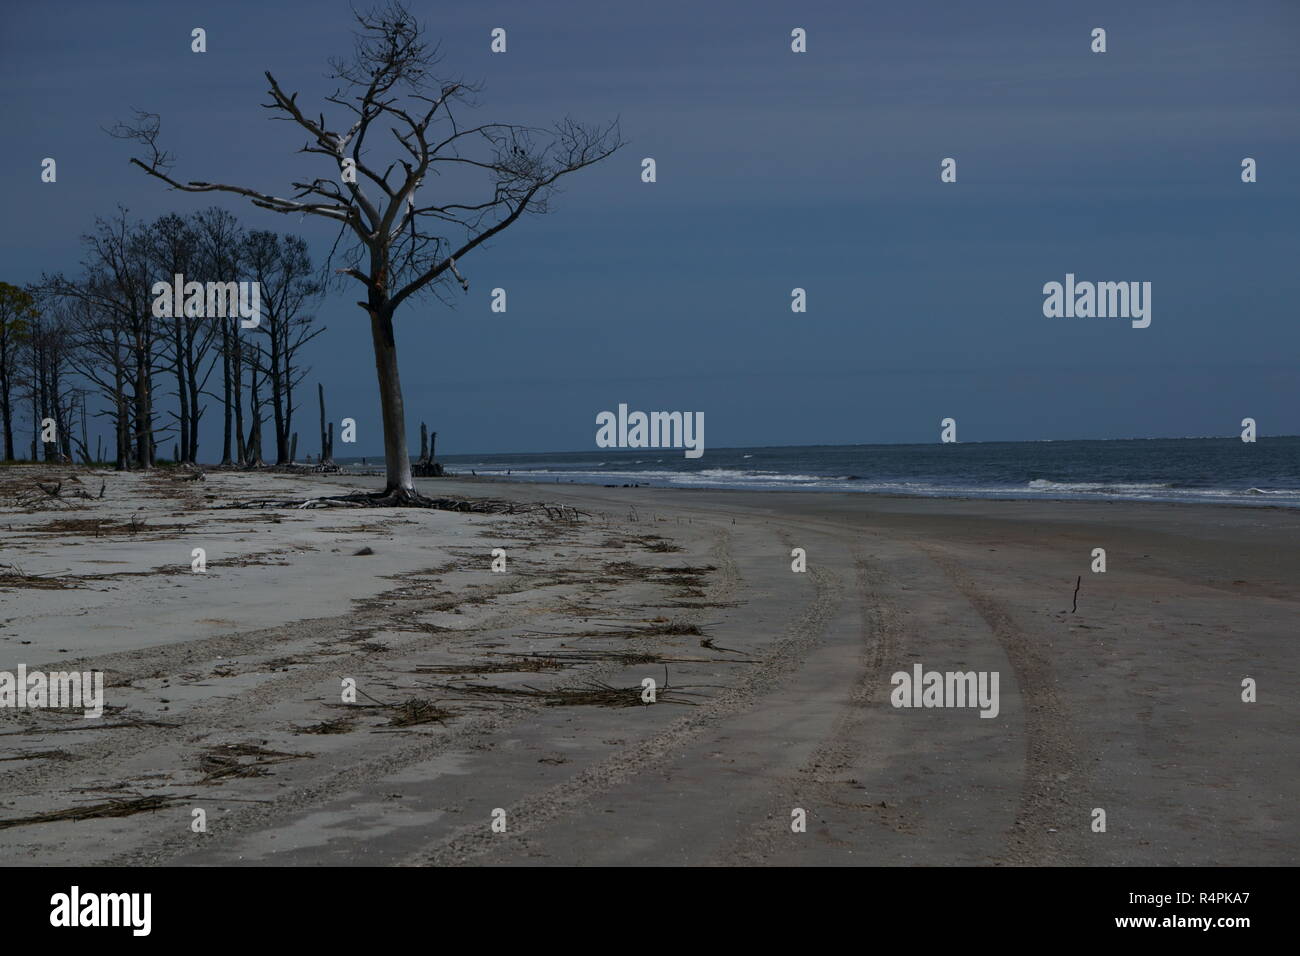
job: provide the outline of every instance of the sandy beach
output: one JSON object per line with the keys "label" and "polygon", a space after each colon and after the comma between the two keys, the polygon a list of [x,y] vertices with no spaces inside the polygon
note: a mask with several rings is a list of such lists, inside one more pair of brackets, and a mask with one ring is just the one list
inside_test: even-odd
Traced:
{"label": "sandy beach", "polygon": [[[1300,513],[1285,509],[1137,503],[920,499],[832,493],[695,491],[450,479],[417,481],[427,495],[511,500],[518,513],[480,514],[414,509],[220,507],[261,498],[303,499],[373,486],[381,479],[215,472],[189,482],[170,472],[118,473],[62,465],[0,469],[0,669],[103,670],[105,715],[0,708],[0,860],[6,864],[335,865],[537,864],[1150,865],[1296,864],[1299,785],[1296,636]],[[998,673],[1001,701],[992,720],[969,708],[908,709],[891,705],[892,673],[923,669]],[[36,511],[13,498],[36,483],[61,483],[65,502]],[[1093,549],[1106,549],[1107,571],[1091,572]],[[193,548],[206,550],[206,573],[191,570]],[[1242,702],[1243,679],[1257,682],[1257,702]],[[794,548],[806,551],[807,572],[791,571]],[[341,701],[344,680],[356,681],[356,704]],[[642,702],[644,679],[656,681],[656,703]],[[806,832],[791,831],[794,810],[806,811]]]}

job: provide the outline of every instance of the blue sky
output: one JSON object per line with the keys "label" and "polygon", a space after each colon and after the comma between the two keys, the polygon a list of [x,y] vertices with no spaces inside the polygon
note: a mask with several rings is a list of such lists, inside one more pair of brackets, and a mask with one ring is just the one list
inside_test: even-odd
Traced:
{"label": "blue sky", "polygon": [[[596,412],[617,407],[705,411],[709,446],[937,440],[939,419],[957,417],[963,441],[1236,434],[1241,417],[1256,417],[1262,434],[1300,434],[1300,268],[1300,4],[1293,2],[1037,3],[483,3],[410,5],[441,42],[445,74],[483,83],[478,118],[545,125],[568,114],[589,123],[619,118],[630,145],[605,163],[570,178],[547,216],[526,219],[459,264],[472,289],[449,308],[433,300],[410,304],[397,318],[410,433],[428,420],[445,454],[594,448]],[[264,69],[321,108],[327,58],[351,49],[349,6],[336,1],[49,3],[7,7],[1,36],[4,225],[1,279],[18,284],[78,264],[80,235],[121,203],[139,218],[207,206],[212,197],[174,193],[127,164],[133,150],[101,131],[137,107],[159,113],[179,178],[234,182],[284,194],[289,179],[328,171],[305,155],[297,128],[267,120]],[[309,382],[325,381],[332,417],[359,421],[358,454],[380,454],[379,414],[367,323],[351,289],[329,295],[318,312],[328,331],[313,344]],[[1044,318],[1041,287],[1070,271],[1080,279],[1152,282],[1153,324],[1139,331],[1122,320]],[[302,233],[322,260],[335,233],[325,221],[277,215],[231,199],[218,200],[250,226]],[[219,453],[217,404],[208,413],[200,457]],[[789,52],[790,29],[808,30],[808,54]],[[940,159],[958,159],[958,183],[939,182]],[[40,160],[58,159],[58,183],[40,184]],[[1242,157],[1258,160],[1259,183],[1240,183]],[[489,312],[489,291],[507,288],[509,312]],[[491,28],[508,30],[508,53],[489,52]],[[809,312],[790,312],[790,289],[807,289]],[[1090,53],[1090,30],[1107,29],[1108,53]],[[190,53],[190,29],[207,30],[208,53]],[[657,159],[658,183],[639,181],[643,156]]]}

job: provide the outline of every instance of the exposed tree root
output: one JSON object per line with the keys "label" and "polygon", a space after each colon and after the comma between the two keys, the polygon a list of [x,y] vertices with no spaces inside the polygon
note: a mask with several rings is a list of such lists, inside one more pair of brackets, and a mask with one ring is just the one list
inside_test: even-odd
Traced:
{"label": "exposed tree root", "polygon": [[544,510],[551,519],[575,522],[579,516],[590,517],[589,513],[567,506],[554,506],[538,503],[521,503],[498,499],[479,499],[431,498],[409,489],[397,489],[375,493],[355,493],[306,499],[258,499],[231,503],[220,507],[245,509],[262,508],[282,508],[309,509],[325,507],[370,508],[397,507],[422,508],[461,512],[501,514],[519,514]]}

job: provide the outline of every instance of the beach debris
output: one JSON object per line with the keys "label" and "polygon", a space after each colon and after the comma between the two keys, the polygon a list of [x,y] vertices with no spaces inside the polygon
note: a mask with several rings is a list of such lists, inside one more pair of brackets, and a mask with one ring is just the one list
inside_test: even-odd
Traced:
{"label": "beach debris", "polygon": [[25,572],[18,564],[0,565],[0,587],[22,587],[38,589],[67,589],[82,586],[73,579],[48,575],[44,575]]}
{"label": "beach debris", "polygon": [[64,751],[54,750],[45,750],[43,751],[27,751],[9,755],[0,756],[0,761],[17,761],[43,759],[58,760],[70,760],[79,759]]}
{"label": "beach debris", "polygon": [[293,754],[270,750],[254,743],[219,745],[200,755],[198,768],[206,774],[200,782],[206,783],[233,778],[264,776],[269,772],[265,768],[270,765],[290,760],[311,757],[315,754]]}
{"label": "beach debris", "polygon": [[311,509],[323,507],[376,508],[383,507],[411,507],[479,514],[525,514],[542,511],[553,520],[576,523],[579,517],[590,517],[590,513],[565,505],[549,505],[542,503],[521,503],[498,499],[475,499],[431,498],[415,493],[356,493],[334,496],[325,496],[303,500],[268,499],[264,498],[221,505],[223,509],[278,508]]}
{"label": "beach debris", "polygon": [[310,726],[294,729],[300,733],[324,735],[328,735],[349,733],[353,731],[353,718],[345,716],[331,720],[327,720]]}
{"label": "beach debris", "polygon": [[433,701],[423,698],[412,697],[401,703],[387,706],[392,712],[387,726],[396,727],[404,727],[434,722],[442,723],[447,717],[454,716],[451,712],[437,706]]}
{"label": "beach debris", "polygon": [[700,642],[700,646],[707,649],[731,653],[746,653],[741,651],[716,645],[713,638],[703,638]]}
{"label": "beach debris", "polygon": [[607,575],[642,579],[646,579],[658,576],[671,579],[671,583],[681,583],[685,579],[695,579],[716,570],[716,565],[663,567],[639,564],[628,561],[606,562],[603,569]]}
{"label": "beach debris", "polygon": [[373,549],[368,546],[365,546],[353,552],[353,556],[361,556],[374,555],[375,553]]}
{"label": "beach debris", "polygon": [[65,480],[60,480],[52,485],[47,485],[38,480],[33,482],[36,488],[20,492],[13,499],[16,506],[26,510],[37,511],[58,508],[66,509],[76,507],[70,499],[78,499],[95,500],[95,496],[81,489],[64,490]]}
{"label": "beach debris", "polygon": [[[546,706],[584,706],[629,707],[646,706],[642,700],[643,686],[618,687],[599,681],[592,681],[576,687],[545,690],[525,685],[514,687],[495,685],[462,685],[440,689],[486,696],[502,696],[534,700]],[[678,688],[669,688],[665,677],[665,684],[656,690],[656,701],[696,705],[694,701],[683,699],[688,696],[703,696]]]}
{"label": "beach debris", "polygon": [[1075,613],[1077,610],[1077,598],[1081,585],[1081,576],[1079,576],[1076,582],[1076,586],[1074,590],[1073,599],[1073,605],[1070,613]]}
{"label": "beach debris", "polygon": [[514,659],[493,661],[472,661],[463,663],[432,665],[418,665],[413,673],[450,675],[504,673],[537,672],[562,669],[573,665],[560,660],[557,656],[544,656],[518,655]]}
{"label": "beach debris", "polygon": [[169,796],[156,795],[129,799],[113,799],[103,802],[5,820],[0,818],[0,829],[26,825],[65,821],[75,821],[98,818],[121,817],[158,810],[193,796]]}
{"label": "beach debris", "polygon": [[656,536],[652,535],[642,539],[648,551],[663,553],[682,552],[684,549],[669,540]]}
{"label": "beach debris", "polygon": [[[14,736],[38,733],[43,735],[52,733],[94,731],[113,729],[146,727],[175,728],[182,725],[170,722],[134,718],[112,723],[86,722],[82,721],[66,726],[3,732],[0,736]],[[71,709],[60,709],[46,708],[43,713],[54,713],[81,714],[81,712]],[[104,707],[105,713],[113,712],[120,713],[124,708]]]}
{"label": "beach debris", "polygon": [[435,701],[413,696],[399,703],[394,703],[381,700],[357,687],[357,692],[370,700],[371,704],[353,703],[342,705],[349,709],[379,709],[391,712],[387,726],[399,728],[434,722],[441,723],[447,718],[455,716],[453,712],[440,708]]}

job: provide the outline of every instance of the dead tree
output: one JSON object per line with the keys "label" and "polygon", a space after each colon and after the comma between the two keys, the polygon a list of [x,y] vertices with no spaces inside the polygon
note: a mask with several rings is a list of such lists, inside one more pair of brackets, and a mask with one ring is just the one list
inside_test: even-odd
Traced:
{"label": "dead tree", "polygon": [[[560,178],[607,158],[622,144],[617,126],[585,127],[566,119],[549,131],[510,124],[466,122],[460,111],[477,89],[462,82],[440,80],[432,73],[439,60],[413,15],[398,2],[355,15],[359,27],[352,57],[332,63],[338,89],[325,100],[347,114],[341,127],[328,123],[323,113],[312,118],[268,71],[270,102],[263,106],[307,132],[302,152],[326,157],[328,175],[294,182],[290,199],[239,185],[177,180],[169,173],[174,158],[159,147],[160,117],[137,111],[133,124],[119,124],[113,135],[142,142],[148,154],[131,162],[174,188],[190,192],[222,191],[245,196],[257,206],[279,212],[322,217],[340,223],[340,238],[351,235],[346,267],[335,271],[361,284],[365,295],[358,303],[371,323],[385,442],[386,488],[374,504],[423,504],[413,486],[393,319],[406,299],[446,289],[453,276],[467,292],[468,283],[456,266],[466,255],[529,213],[544,213]],[[423,183],[452,172],[456,182],[475,175],[482,180],[483,197],[420,202],[417,193]],[[385,166],[376,140],[397,153]]]}
{"label": "dead tree", "polygon": [[332,452],[333,424],[329,423],[327,432],[326,410],[323,384],[318,384],[320,416],[321,455],[318,463],[322,465],[333,465]]}
{"label": "dead tree", "polygon": [[436,432],[428,432],[424,423],[421,422],[421,456],[419,460],[413,467],[413,474],[417,477],[441,477],[444,473],[442,466],[436,463],[435,456]]}
{"label": "dead tree", "polygon": [[296,236],[281,236],[269,231],[252,231],[245,237],[243,257],[250,278],[260,284],[262,313],[251,351],[251,360],[270,388],[270,402],[276,439],[276,465],[283,465],[289,462],[289,440],[295,408],[293,402],[294,390],[306,373],[297,359],[300,349],[324,330],[313,327],[314,316],[304,310],[322,289],[313,276],[313,269],[305,241]]}
{"label": "dead tree", "polygon": [[[210,207],[199,212],[193,220],[199,246],[200,260],[205,277],[218,281],[229,281],[235,277],[241,264],[240,256],[244,248],[244,231],[233,215],[217,207]],[[232,445],[232,432],[238,432],[239,460],[243,460],[242,413],[242,341],[237,320],[219,321],[216,326],[217,344],[221,364],[223,420],[221,465],[230,466],[235,460]]]}
{"label": "dead tree", "polygon": [[0,281],[0,428],[3,444],[0,448],[0,459],[12,460],[16,457],[13,436],[13,420],[15,384],[17,380],[19,347],[25,342],[31,320],[37,317],[35,301],[30,291]]}

